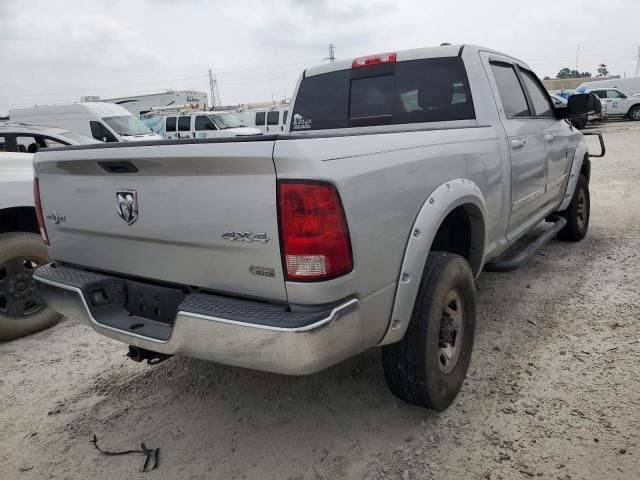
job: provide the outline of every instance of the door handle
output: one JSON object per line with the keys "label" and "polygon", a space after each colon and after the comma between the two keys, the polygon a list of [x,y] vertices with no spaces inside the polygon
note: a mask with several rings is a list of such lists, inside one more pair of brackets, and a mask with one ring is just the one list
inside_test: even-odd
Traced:
{"label": "door handle", "polygon": [[511,143],[511,147],[514,149],[518,149],[523,147],[527,144],[526,143],[525,139],[519,138],[515,139],[512,139],[510,143]]}
{"label": "door handle", "polygon": [[556,136],[552,134],[545,134],[545,136],[544,137],[547,142],[553,142],[551,141],[555,140]]}

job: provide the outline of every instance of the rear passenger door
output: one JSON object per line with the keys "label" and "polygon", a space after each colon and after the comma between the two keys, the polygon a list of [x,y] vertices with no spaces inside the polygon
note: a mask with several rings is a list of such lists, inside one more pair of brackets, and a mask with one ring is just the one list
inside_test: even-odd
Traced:
{"label": "rear passenger door", "polygon": [[266,123],[266,133],[276,134],[281,132],[282,130],[279,119],[280,117],[280,111],[276,110],[267,112]]}
{"label": "rear passenger door", "polygon": [[165,130],[165,138],[171,139],[177,138],[177,117],[173,116],[168,116],[170,117],[166,117]]}
{"label": "rear passenger door", "polygon": [[547,175],[544,207],[550,208],[561,200],[564,194],[573,156],[573,150],[570,138],[574,133],[572,127],[564,120],[560,121],[555,118],[550,98],[540,81],[534,73],[521,67],[518,67],[530,104],[544,139],[547,156]]}
{"label": "rear passenger door", "polygon": [[539,218],[544,202],[547,168],[547,158],[544,139],[539,124],[528,102],[514,63],[507,59],[489,57],[485,53],[490,69],[495,98],[498,104],[499,116],[507,137],[507,145],[511,161],[511,209],[507,237],[511,239],[525,230]]}
{"label": "rear passenger door", "polygon": [[255,112],[255,127],[266,133],[266,112],[262,111],[258,111],[260,112]]}
{"label": "rear passenger door", "polygon": [[192,124],[191,126],[193,116],[190,115],[178,116],[177,129],[177,138],[191,138],[195,135],[195,131],[192,135]]}

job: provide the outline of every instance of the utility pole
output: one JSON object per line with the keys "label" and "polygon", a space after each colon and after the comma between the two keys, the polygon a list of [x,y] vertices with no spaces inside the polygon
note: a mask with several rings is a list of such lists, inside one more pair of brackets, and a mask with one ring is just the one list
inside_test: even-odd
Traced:
{"label": "utility pole", "polygon": [[636,63],[636,67],[634,76],[636,77],[640,75],[640,45],[638,48],[638,53],[636,58],[637,62]]}
{"label": "utility pole", "polygon": [[576,61],[575,68],[578,72],[579,71],[578,66],[578,60],[580,48],[580,47],[579,43],[577,46]]}
{"label": "utility pole", "polygon": [[330,43],[329,46],[329,56],[324,60],[329,60],[329,62],[333,63],[335,60],[335,53],[334,55],[335,49],[335,45],[332,43]]}
{"label": "utility pole", "polygon": [[210,68],[208,71],[210,91],[210,103],[211,101],[210,109],[213,110],[217,106],[221,106],[216,76],[212,72]]}

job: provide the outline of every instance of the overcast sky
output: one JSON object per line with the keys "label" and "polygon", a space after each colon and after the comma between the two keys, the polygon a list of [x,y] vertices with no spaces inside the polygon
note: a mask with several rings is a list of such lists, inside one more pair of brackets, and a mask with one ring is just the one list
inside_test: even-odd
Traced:
{"label": "overcast sky", "polygon": [[77,101],[81,95],[99,95],[103,98],[191,88],[208,91],[207,69],[211,68],[217,76],[223,104],[254,102],[290,97],[301,69],[324,61],[330,41],[335,44],[337,59],[437,44],[444,42],[481,44],[521,58],[541,76],[553,76],[564,66],[575,68],[577,47],[579,43],[578,69],[596,74],[597,64],[605,62],[612,74],[634,76],[639,36],[640,0],[491,1],[325,0],[216,1],[212,0],[91,0],[55,2],[48,0],[0,0],[0,115],[12,108]]}

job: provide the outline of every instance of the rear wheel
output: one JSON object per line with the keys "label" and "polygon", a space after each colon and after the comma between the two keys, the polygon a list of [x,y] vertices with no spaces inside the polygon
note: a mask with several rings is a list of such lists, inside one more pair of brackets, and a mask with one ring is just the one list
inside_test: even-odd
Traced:
{"label": "rear wheel", "polygon": [[406,402],[440,411],[446,409],[456,397],[463,383],[471,357],[474,338],[476,305],[474,279],[471,269],[465,259],[458,255],[442,252],[431,252],[428,257],[411,318],[406,334],[400,342],[383,347],[382,352],[385,377],[391,391]]}
{"label": "rear wheel", "polygon": [[640,120],[640,105],[635,105],[630,109],[628,113],[628,117],[632,120],[636,121]]}
{"label": "rear wheel", "polygon": [[49,261],[46,248],[40,236],[32,233],[20,232],[0,234],[0,340],[8,340],[16,338],[47,328],[59,320],[60,315],[45,304],[37,293],[32,277],[34,269]]}
{"label": "rear wheel", "polygon": [[567,220],[567,224],[558,234],[558,238],[565,241],[570,241],[574,242],[582,240],[586,235],[588,229],[590,217],[590,196],[587,178],[582,173],[579,177],[571,202],[566,210],[559,213]]}

